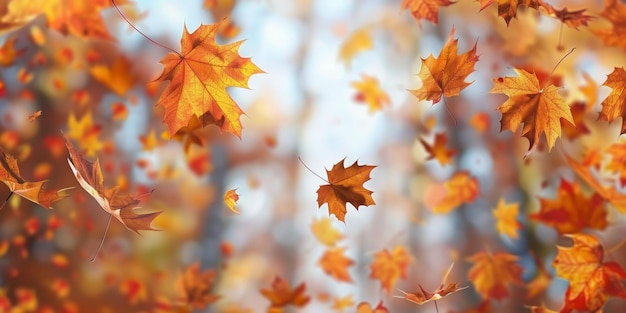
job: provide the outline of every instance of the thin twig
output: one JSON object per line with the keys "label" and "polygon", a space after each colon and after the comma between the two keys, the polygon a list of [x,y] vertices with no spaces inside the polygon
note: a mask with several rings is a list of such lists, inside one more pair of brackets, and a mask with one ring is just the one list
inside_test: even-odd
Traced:
{"label": "thin twig", "polygon": [[437,302],[436,300],[432,301],[434,302],[436,310],[437,313],[439,313]]}
{"label": "thin twig", "polygon": [[302,163],[304,167],[316,176],[321,179],[330,184],[328,181],[328,180],[325,179],[313,171],[304,163],[302,159],[298,156],[298,160]]}
{"label": "thin twig", "polygon": [[10,198],[13,194],[15,192],[11,191],[6,198],[2,204],[1,206],[0,204],[0,210],[2,210],[7,203]]}
{"label": "thin twig", "polygon": [[100,251],[103,246],[104,241],[106,237],[109,227],[112,217],[112,216],[110,213],[109,216],[104,233],[100,244],[95,254],[90,260],[90,262],[94,262]]}

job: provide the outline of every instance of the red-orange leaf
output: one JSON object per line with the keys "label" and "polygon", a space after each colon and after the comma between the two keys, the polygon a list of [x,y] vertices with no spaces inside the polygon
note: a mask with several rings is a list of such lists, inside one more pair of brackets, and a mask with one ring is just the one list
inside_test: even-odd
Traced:
{"label": "red-orange leaf", "polygon": [[481,11],[490,5],[495,2],[498,4],[498,16],[502,17],[505,21],[508,26],[511,19],[516,17],[518,7],[523,6],[530,8],[538,9],[540,1],[538,0],[479,0],[481,7]]}
{"label": "red-orange leaf", "polygon": [[448,139],[446,133],[436,133],[434,141],[432,145],[425,142],[424,140],[420,139],[420,142],[428,154],[427,160],[435,159],[443,166],[451,163],[453,159],[452,159],[456,154],[456,150],[452,149],[447,149],[447,143]]}
{"label": "red-orange leaf", "polygon": [[404,10],[408,9],[416,21],[420,23],[421,19],[425,19],[432,22],[437,25],[438,21],[439,8],[442,7],[448,6],[455,3],[455,2],[448,0],[403,0],[401,7]]}
{"label": "red-orange leaf", "polygon": [[349,167],[344,167],[345,158],[335,164],[331,170],[327,170],[328,181],[329,185],[321,185],[317,191],[318,196],[317,200],[319,208],[326,202],[329,208],[329,214],[334,214],[341,221],[345,223],[345,215],[347,211],[346,204],[350,202],[358,211],[358,207],[362,205],[367,206],[376,204],[371,196],[373,192],[363,187],[363,184],[370,179],[370,172],[377,166],[363,165],[357,165],[357,160]]}
{"label": "red-orange leaf", "polygon": [[593,29],[594,34],[598,37],[608,46],[615,46],[620,47],[626,50],[626,37],[623,35],[626,34],[626,4],[618,0],[604,0],[604,6],[603,11],[599,14],[611,23],[611,27],[609,28]]}
{"label": "red-orange leaf", "polygon": [[217,125],[222,131],[229,132],[241,137],[242,126],[240,122],[240,116],[244,113],[226,91],[228,87],[236,87],[247,88],[248,80],[251,75],[264,72],[248,58],[242,58],[238,53],[238,49],[244,41],[240,41],[225,45],[218,45],[215,41],[215,36],[222,22],[210,25],[200,25],[191,35],[185,27],[181,41],[181,53],[169,53],[161,61],[164,67],[163,72],[155,81],[172,81],[155,104],[165,108],[164,122],[168,125],[171,137],[175,135],[180,129],[187,126],[192,118],[197,117],[203,127],[212,124]]}
{"label": "red-orange leaf", "polygon": [[446,283],[448,277],[453,267],[454,263],[450,265],[450,266],[446,272],[438,289],[431,293],[424,290],[422,286],[418,285],[418,290],[414,292],[408,293],[404,291],[400,290],[405,296],[397,296],[395,297],[403,298],[411,302],[421,305],[428,302],[438,300],[458,291],[468,288],[467,286],[463,287],[460,287],[458,282],[454,283]]}
{"label": "red-orange leaf", "polygon": [[388,293],[394,286],[399,278],[406,278],[409,264],[412,262],[412,257],[403,246],[395,246],[391,252],[387,249],[382,250],[374,254],[374,259],[370,265],[371,272],[369,277],[380,281],[383,289]]}
{"label": "red-orange leaf", "polygon": [[468,274],[469,278],[473,283],[477,292],[485,299],[491,299],[500,300],[508,296],[507,286],[512,283],[522,285],[521,277],[522,271],[522,267],[516,263],[517,256],[507,253],[493,253],[480,252],[468,258],[470,262],[474,263]]}
{"label": "red-orange leaf", "polygon": [[617,262],[604,262],[604,249],[600,242],[592,235],[579,233],[567,236],[573,240],[573,247],[558,247],[557,255],[553,262],[553,266],[556,270],[556,275],[569,281],[569,286],[565,295],[565,305],[561,312],[566,313],[577,311],[594,312],[602,308],[610,295],[626,299],[626,288],[621,281],[626,279],[626,273]]}
{"label": "red-orange leaf", "polygon": [[448,39],[437,58],[431,54],[426,59],[422,59],[422,65],[418,74],[422,82],[422,87],[416,90],[409,91],[420,100],[432,100],[434,105],[440,101],[442,96],[449,97],[459,95],[461,91],[472,83],[465,82],[466,77],[474,71],[475,64],[478,60],[476,53],[476,44],[467,52],[458,55],[458,39],[454,39],[455,28],[452,28]]}
{"label": "red-orange leaf", "polygon": [[305,294],[306,288],[305,283],[301,283],[293,289],[289,286],[289,282],[280,277],[276,277],[272,283],[271,289],[261,289],[260,293],[271,302],[271,308],[281,308],[289,305],[293,305],[299,307],[305,306],[310,301],[310,297]]}
{"label": "red-orange leaf", "polygon": [[355,264],[353,260],[345,256],[346,247],[341,248],[330,248],[326,250],[318,262],[319,266],[329,275],[340,281],[349,282],[353,282],[347,268]]}
{"label": "red-orange leaf", "polygon": [[389,313],[388,309],[384,306],[382,301],[380,301],[378,305],[374,308],[371,307],[369,303],[363,302],[360,303],[357,307],[357,312],[355,313]]}
{"label": "red-orange leaf", "polygon": [[621,134],[626,133],[626,72],[623,67],[616,67],[608,76],[603,85],[612,88],[611,93],[602,102],[602,109],[599,115],[598,119],[610,122],[614,121],[616,118],[621,117],[622,121]]}
{"label": "red-orange leaf", "polygon": [[444,183],[444,187],[446,192],[443,198],[438,201],[432,211],[438,214],[446,214],[463,204],[473,202],[479,193],[479,185],[477,179],[473,177],[466,171],[461,171],[454,174],[449,180]]}

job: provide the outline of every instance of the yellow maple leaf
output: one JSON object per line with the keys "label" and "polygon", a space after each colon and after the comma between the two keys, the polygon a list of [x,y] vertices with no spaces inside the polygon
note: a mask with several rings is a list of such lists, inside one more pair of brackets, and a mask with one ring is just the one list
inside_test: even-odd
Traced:
{"label": "yellow maple leaf", "polygon": [[517,220],[517,216],[519,211],[519,203],[506,204],[503,198],[501,198],[498,203],[496,208],[491,212],[496,220],[496,229],[500,235],[505,235],[511,238],[517,238],[518,234],[517,232],[521,227],[521,223]]}
{"label": "yellow maple leaf", "polygon": [[369,50],[373,49],[373,41],[370,35],[370,30],[368,27],[364,27],[353,32],[349,36],[341,45],[339,51],[338,59],[344,63],[346,69],[350,69],[352,60],[356,55]]}
{"label": "yellow maple leaf", "polygon": [[314,219],[311,225],[311,230],[314,235],[319,242],[325,245],[330,247],[335,245],[337,241],[341,240],[343,237],[342,233],[336,229],[332,227],[332,221],[329,217],[325,217],[320,219]]}
{"label": "yellow maple leaf", "polygon": [[135,76],[130,72],[131,64],[129,60],[123,56],[118,56],[111,65],[101,64],[96,64],[90,68],[90,74],[98,81],[110,88],[114,92],[121,97],[125,96],[129,89],[131,89],[136,80]]}
{"label": "yellow maple leaf", "polygon": [[93,123],[93,119],[91,111],[90,111],[82,115],[82,117],[78,120],[72,112],[68,117],[68,121],[67,123],[69,131],[65,134],[68,138],[76,140],[81,148],[85,150],[85,153],[89,156],[95,156],[97,152],[103,149],[104,145],[98,137],[101,131],[101,126]]}
{"label": "yellow maple leaf", "polygon": [[391,101],[388,95],[385,91],[381,89],[377,79],[375,77],[363,74],[361,81],[355,81],[351,84],[357,91],[355,99],[360,102],[365,102],[368,106],[368,111],[371,113],[380,110],[385,107],[389,105]]}

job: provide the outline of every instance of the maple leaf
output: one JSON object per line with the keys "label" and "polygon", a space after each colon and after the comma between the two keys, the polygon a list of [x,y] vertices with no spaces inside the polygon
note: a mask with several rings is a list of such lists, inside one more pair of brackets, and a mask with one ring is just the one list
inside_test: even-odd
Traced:
{"label": "maple leaf", "polygon": [[403,298],[411,302],[421,305],[431,301],[435,301],[441,299],[458,291],[468,288],[467,286],[463,287],[459,287],[459,283],[452,283],[446,284],[449,275],[453,267],[454,263],[452,263],[444,275],[441,283],[437,290],[431,293],[424,290],[422,286],[418,285],[418,290],[410,293],[400,290],[405,296],[394,296],[398,298]]}
{"label": "maple leaf", "polygon": [[[6,153],[0,147],[0,180],[9,188],[10,192],[9,197],[13,194],[16,194],[32,202],[45,208],[52,209],[52,203],[60,200],[68,196],[67,190],[72,188],[66,188],[58,190],[47,190],[42,188],[46,181],[27,182],[21,176],[18,165],[17,159]],[[0,207],[1,209],[6,203],[8,197]]]}
{"label": "maple leaf", "polygon": [[508,296],[507,285],[512,283],[522,285],[521,275],[522,273],[522,267],[517,264],[517,256],[507,253],[497,253],[493,254],[489,252],[482,251],[469,257],[468,261],[474,263],[468,274],[469,278],[474,285],[477,293],[484,299],[491,299],[500,300]]}
{"label": "maple leaf", "polygon": [[408,267],[413,259],[403,246],[398,245],[393,248],[390,253],[389,249],[384,249],[374,254],[374,260],[371,262],[370,267],[371,272],[369,276],[370,278],[379,280],[383,289],[389,292],[395,285],[398,279],[401,278],[406,279]]}
{"label": "maple leaf", "polygon": [[89,111],[82,116],[79,120],[72,114],[69,115],[67,124],[69,130],[66,135],[68,138],[76,140],[81,148],[85,149],[87,156],[95,156],[97,152],[101,150],[104,146],[98,137],[101,131],[101,126],[93,123],[92,113]]}
{"label": "maple leaf", "polygon": [[569,286],[565,295],[565,304],[561,312],[566,313],[576,310],[594,312],[602,307],[610,295],[626,299],[626,288],[621,281],[626,279],[626,273],[617,262],[604,262],[604,249],[600,242],[592,235],[579,233],[580,234],[565,235],[573,240],[573,245],[569,247],[558,246],[557,255],[552,263],[556,271],[556,275],[569,281]]}
{"label": "maple leaf", "polygon": [[0,65],[4,67],[8,67],[14,64],[16,58],[25,52],[27,50],[24,48],[16,50],[15,48],[15,44],[17,40],[17,37],[11,37],[6,39],[0,48]]}
{"label": "maple leaf", "polygon": [[114,60],[112,65],[98,64],[92,66],[89,71],[92,76],[98,81],[105,85],[122,98],[132,88],[137,78],[130,72],[131,65],[130,61],[124,56],[119,56]]}
{"label": "maple leaf", "polygon": [[329,218],[322,218],[320,219],[314,219],[311,225],[311,230],[314,235],[319,242],[329,247],[334,246],[336,242],[342,239],[343,235],[336,229],[332,227],[332,220]]}
{"label": "maple leaf", "polygon": [[500,235],[505,235],[511,238],[518,238],[518,230],[522,228],[521,223],[517,220],[517,216],[519,211],[519,203],[506,204],[503,198],[501,198],[498,203],[496,208],[492,212],[492,214],[496,220],[496,229]]}
{"label": "maple leaf", "polygon": [[560,234],[577,233],[586,228],[591,228],[601,230],[607,226],[607,212],[604,204],[604,200],[597,192],[589,197],[585,197],[577,183],[571,183],[564,179],[561,179],[557,198],[553,200],[543,198],[539,198],[541,207],[540,212],[531,214],[530,213],[529,218],[539,221],[554,227]]}
{"label": "maple leaf", "polygon": [[87,160],[66,138],[65,141],[69,154],[68,163],[74,175],[82,188],[90,194],[98,203],[103,210],[113,216],[127,228],[137,233],[141,230],[154,230],[150,224],[161,212],[142,214],[138,214],[133,211],[141,201],[138,199],[124,194],[120,194],[118,187],[107,189],[104,185],[104,179],[100,165],[97,159],[94,163]]}
{"label": "maple leaf", "polygon": [[480,11],[481,11],[493,3],[496,2],[498,6],[498,16],[502,17],[505,21],[508,28],[509,23],[512,18],[516,18],[517,11],[520,6],[524,6],[528,8],[538,9],[540,4],[540,0],[479,0],[481,6]]}
{"label": "maple leaf", "polygon": [[324,203],[328,203],[329,214],[334,214],[341,221],[345,223],[345,216],[347,211],[346,204],[350,202],[358,211],[358,207],[362,205],[367,206],[376,204],[371,196],[373,192],[363,187],[363,184],[370,179],[370,172],[377,166],[363,165],[358,165],[356,161],[348,167],[344,167],[345,158],[333,166],[331,170],[327,170],[328,185],[321,185],[317,191],[318,196],[317,201],[320,208]]}
{"label": "maple leaf", "polygon": [[622,2],[618,0],[604,0],[604,7],[600,15],[609,21],[611,24],[611,28],[596,29],[592,29],[592,32],[603,41],[605,45],[621,47],[626,50],[626,40],[624,40],[624,35],[626,32],[626,5]]}
{"label": "maple leaf", "polygon": [[226,205],[230,210],[236,214],[240,214],[240,213],[235,206],[240,196],[236,193],[236,189],[232,189],[227,191],[226,191],[224,195],[224,201]]}
{"label": "maple leaf", "polygon": [[[614,186],[604,186],[602,183],[595,179],[587,164],[583,164],[579,163],[572,158],[567,155],[565,155],[566,160],[570,166],[580,178],[581,178],[596,192],[604,199],[610,203],[616,208],[622,212],[626,212],[626,195],[620,194]],[[595,154],[590,155],[594,156]]]}
{"label": "maple leaf", "polygon": [[280,277],[276,277],[272,283],[271,289],[261,289],[260,293],[271,302],[271,308],[281,308],[289,305],[293,305],[299,307],[303,307],[310,301],[310,297],[305,294],[306,288],[306,284],[302,283],[292,289],[287,281]]}
{"label": "maple leaf", "polygon": [[382,301],[380,301],[378,305],[374,308],[371,307],[369,303],[363,302],[360,303],[357,307],[357,312],[355,313],[389,313],[388,309],[384,306]]}
{"label": "maple leaf", "polygon": [[610,122],[614,121],[618,117],[622,118],[621,134],[626,133],[626,72],[623,67],[617,68],[617,67],[608,75],[606,80],[602,86],[606,86],[612,88],[611,93],[602,102],[602,109],[599,115],[598,119]]}
{"label": "maple leaf", "polygon": [[203,127],[212,124],[217,125],[222,131],[229,132],[241,137],[242,126],[240,122],[240,116],[244,113],[227,92],[225,88],[232,87],[248,88],[248,78],[254,74],[263,73],[249,58],[242,58],[238,53],[238,49],[244,41],[239,41],[225,45],[218,45],[215,41],[215,35],[222,21],[211,25],[201,25],[190,35],[185,25],[181,40],[181,53],[169,53],[161,61],[164,67],[163,72],[155,81],[171,81],[157,101],[155,105],[165,107],[164,121],[168,126],[171,136],[175,135],[180,129],[188,125],[191,119],[197,117]]}
{"label": "maple leaf", "polygon": [[428,154],[427,160],[435,159],[443,166],[451,163],[453,158],[456,154],[456,150],[452,149],[447,149],[446,147],[448,139],[446,133],[436,133],[435,136],[434,143],[431,145],[420,139],[420,142]]}
{"label": "maple leaf", "polygon": [[353,295],[349,295],[339,298],[335,298],[333,301],[332,309],[340,313],[344,312],[346,308],[351,307],[354,305]]}
{"label": "maple leaf", "polygon": [[373,49],[373,41],[370,35],[370,29],[367,27],[363,27],[363,28],[356,30],[350,34],[346,40],[342,43],[339,49],[338,60],[343,62],[346,69],[350,69],[352,60],[356,55],[369,50]]}
{"label": "maple leaf", "polygon": [[459,171],[452,176],[449,180],[444,183],[444,186],[446,193],[443,198],[438,200],[431,212],[438,214],[446,214],[463,204],[473,202],[479,194],[479,187],[477,179],[473,177],[466,171]]}
{"label": "maple leaf", "polygon": [[564,119],[574,125],[574,121],[569,107],[558,93],[558,89],[553,85],[541,87],[536,75],[520,69],[513,69],[519,77],[502,77],[494,79],[494,86],[489,93],[501,93],[510,97],[497,109],[502,113],[501,130],[509,129],[514,133],[523,122],[522,135],[528,139],[530,144],[529,151],[533,148],[541,133],[545,134],[549,151],[554,145],[556,140],[561,134],[561,127],[560,120]]}
{"label": "maple leaf", "polygon": [[327,274],[340,281],[349,282],[353,282],[348,271],[348,267],[354,265],[354,261],[351,259],[345,256],[346,247],[341,248],[330,248],[326,250],[319,260],[318,264]]}
{"label": "maple leaf", "polygon": [[218,35],[226,39],[232,38],[238,35],[241,31],[240,27],[235,24],[228,17],[233,15],[232,12],[235,6],[236,2],[235,0],[205,0],[203,6],[210,12],[212,16],[214,21],[225,20],[223,24],[222,22],[218,30]]}
{"label": "maple leaf", "polygon": [[442,96],[448,97],[460,95],[460,91],[468,86],[473,82],[465,82],[465,78],[474,71],[475,64],[478,60],[476,53],[476,42],[473,48],[457,56],[458,46],[458,39],[454,39],[454,34],[455,30],[453,26],[447,41],[436,59],[431,53],[426,59],[422,59],[422,65],[418,74],[422,82],[422,86],[416,90],[408,90],[421,101],[426,100],[432,100],[434,105],[440,101]]}
{"label": "maple leaf", "polygon": [[584,120],[586,113],[588,105],[583,102],[574,102],[570,107],[571,113],[574,121],[574,125],[561,119],[561,123],[562,131],[569,140],[575,139],[582,135],[591,133],[590,129],[585,125]]}
{"label": "maple leaf", "polygon": [[362,74],[362,81],[355,81],[351,84],[357,91],[355,98],[358,102],[365,102],[368,106],[368,110],[370,113],[381,110],[384,107],[389,105],[391,101],[388,95],[385,91],[380,88],[378,81],[375,77]]}
{"label": "maple leaf", "polygon": [[560,20],[561,22],[569,27],[576,29],[581,26],[587,26],[588,23],[593,17],[585,14],[586,9],[582,9],[573,11],[570,11],[566,8],[559,10],[553,6],[545,2],[539,1],[539,4],[545,9],[547,14],[550,16]]}
{"label": "maple leaf", "polygon": [[220,296],[213,294],[212,290],[214,281],[216,277],[216,273],[214,269],[209,269],[203,272],[200,271],[200,264],[196,262],[187,267],[183,273],[178,278],[176,282],[176,287],[179,294],[179,301],[190,306],[194,309],[199,310],[205,309],[208,305],[220,299]]}
{"label": "maple leaf", "polygon": [[433,24],[437,24],[438,20],[439,8],[442,7],[448,6],[455,3],[455,2],[448,0],[403,0],[401,7],[402,11],[408,9],[415,20],[419,23],[421,19],[425,19],[432,22]]}

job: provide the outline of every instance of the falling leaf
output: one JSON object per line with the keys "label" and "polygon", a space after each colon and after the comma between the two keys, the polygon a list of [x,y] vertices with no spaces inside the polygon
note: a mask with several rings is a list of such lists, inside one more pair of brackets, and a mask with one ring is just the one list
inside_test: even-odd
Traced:
{"label": "falling leaf", "polygon": [[610,203],[616,208],[622,212],[626,212],[626,195],[621,194],[614,186],[606,186],[597,180],[595,178],[589,169],[587,165],[579,163],[572,158],[567,155],[565,155],[567,161],[571,168],[575,171],[577,175],[581,178],[596,192],[604,199]]}
{"label": "falling leaf", "polygon": [[[9,188],[10,192],[18,195],[32,202],[45,208],[52,209],[52,203],[60,200],[68,196],[67,190],[72,188],[66,188],[58,190],[47,190],[42,188],[46,181],[39,181],[33,182],[25,181],[21,176],[16,158],[6,153],[0,148],[0,180]],[[5,205],[4,204],[0,204],[0,208]]]}
{"label": "falling leaf", "polygon": [[354,304],[353,296],[352,295],[348,295],[340,298],[335,298],[333,301],[332,309],[339,313],[343,313],[348,308],[353,306]]}
{"label": "falling leaf", "polygon": [[560,10],[549,4],[544,2],[538,1],[541,6],[546,10],[547,15],[555,18],[560,20],[561,22],[569,27],[576,29],[581,26],[587,26],[588,22],[592,19],[592,16],[585,14],[586,9],[582,9],[573,11],[569,11],[566,7]]}
{"label": "falling leaf", "polygon": [[474,114],[470,120],[470,125],[479,133],[485,133],[488,129],[489,131],[490,123],[490,118],[488,113],[483,112],[479,112],[475,114]]}
{"label": "falling leaf", "polygon": [[517,256],[507,253],[497,253],[493,254],[489,252],[482,251],[469,257],[468,261],[474,263],[473,267],[469,270],[468,276],[474,285],[477,292],[483,299],[491,299],[500,300],[508,296],[507,285],[514,284],[522,285],[523,283],[521,279],[522,267],[516,263],[518,259]]}
{"label": "falling leaf", "polygon": [[104,211],[110,214],[130,230],[139,233],[139,230],[154,230],[151,226],[151,222],[162,212],[148,213],[142,213],[138,214],[134,212],[140,202],[140,200],[131,196],[119,193],[119,187],[106,189],[104,185],[104,180],[98,159],[93,163],[87,160],[66,138],[65,142],[69,153],[68,163],[74,175],[82,188],[93,197]]}
{"label": "falling leaf", "polygon": [[407,276],[408,267],[413,260],[411,256],[403,246],[395,246],[390,252],[388,249],[384,249],[374,254],[374,260],[371,262],[370,267],[371,272],[369,276],[372,279],[376,279],[380,281],[382,287],[386,292],[390,292],[400,278],[405,279]]}
{"label": "falling leaf", "polygon": [[439,8],[448,6],[455,3],[449,0],[403,0],[401,7],[402,10],[409,10],[411,14],[417,22],[421,24],[421,19],[424,19],[430,21],[434,24],[438,23]]}
{"label": "falling leaf", "polygon": [[626,41],[624,35],[626,32],[626,5],[622,2],[618,0],[604,0],[604,7],[600,15],[611,23],[611,28],[592,29],[592,32],[603,41],[605,45],[620,47],[626,50]]}
{"label": "falling leaf", "polygon": [[441,299],[458,291],[468,288],[467,286],[463,287],[460,287],[458,282],[456,283],[451,283],[447,284],[447,279],[453,267],[454,263],[452,263],[444,275],[441,283],[437,290],[431,293],[424,290],[422,286],[418,285],[418,290],[410,293],[400,290],[405,296],[397,296],[395,297],[403,298],[411,302],[421,305],[431,301],[435,301]]}
{"label": "falling leaf", "polygon": [[95,156],[98,151],[102,150],[104,144],[100,141],[99,136],[101,129],[101,125],[94,124],[91,111],[90,111],[82,115],[79,121],[72,113],[68,117],[68,131],[66,136],[77,141],[80,147],[85,150],[88,156]]}
{"label": "falling leaf", "polygon": [[481,11],[490,5],[495,2],[498,4],[498,16],[502,17],[505,21],[508,28],[509,23],[512,18],[516,18],[518,8],[521,6],[528,8],[538,9],[540,4],[540,0],[479,0],[481,6],[480,11]]}
{"label": "falling leaf", "polygon": [[242,29],[237,25],[228,17],[233,15],[233,9],[235,8],[236,2],[235,0],[205,0],[203,6],[210,12],[212,16],[214,21],[225,20],[220,26],[218,30],[218,35],[226,39],[230,39],[238,35]]}
{"label": "falling leaf", "polygon": [[586,102],[587,104],[586,111],[593,109],[596,103],[598,94],[598,87],[595,81],[591,77],[588,73],[584,72],[582,74],[586,84],[578,88],[586,97]]}
{"label": "falling leaf", "polygon": [[332,219],[325,217],[318,219],[314,219],[311,225],[311,230],[314,235],[319,242],[329,247],[334,246],[337,242],[343,238],[343,236],[341,232],[332,227]]}
{"label": "falling leaf", "polygon": [[626,289],[621,281],[626,279],[626,273],[617,262],[604,262],[605,252],[603,246],[594,236],[581,233],[566,235],[574,241],[571,247],[557,246],[558,251],[553,263],[557,276],[569,281],[569,286],[565,295],[565,304],[561,312],[568,313],[574,310],[594,312],[602,308],[610,295],[626,299]]}
{"label": "falling leaf", "polygon": [[147,298],[147,293],[146,289],[145,284],[140,281],[136,279],[126,279],[121,283],[119,288],[121,293],[124,295],[129,303],[134,304],[138,302],[145,301]]}
{"label": "falling leaf", "polygon": [[380,301],[378,305],[374,308],[371,307],[369,303],[363,302],[360,303],[357,307],[357,312],[355,313],[389,313],[388,309],[384,306],[382,301]]}
{"label": "falling leaf", "polygon": [[570,106],[570,110],[574,121],[574,125],[571,124],[563,119],[560,120],[562,129],[562,133],[570,140],[576,139],[582,135],[589,134],[591,133],[591,130],[585,125],[584,120],[586,113],[588,105],[582,102],[575,102]]}
{"label": "falling leaf", "polygon": [[368,111],[371,113],[378,111],[389,105],[391,101],[388,95],[385,91],[381,89],[376,77],[366,75],[362,75],[362,81],[355,81],[351,84],[357,91],[355,98],[358,102],[365,102],[368,106]]}
{"label": "falling leaf", "polygon": [[571,183],[564,179],[561,179],[557,198],[554,200],[540,198],[541,209],[539,213],[529,214],[529,218],[540,221],[554,227],[561,234],[577,233],[587,228],[602,230],[607,226],[607,212],[604,204],[604,200],[599,194],[595,193],[589,197],[585,197],[577,183]]}
{"label": "falling leaf", "polygon": [[130,60],[123,56],[118,56],[111,65],[103,64],[98,64],[91,66],[89,72],[95,79],[106,86],[121,97],[124,97],[128,91],[132,88],[136,80],[136,79],[130,70],[132,66]]}
{"label": "falling leaf", "polygon": [[510,238],[518,238],[518,230],[522,228],[521,223],[517,220],[517,216],[519,212],[519,203],[506,204],[504,199],[502,197],[498,203],[496,208],[492,211],[492,215],[493,215],[496,221],[496,229],[500,235],[508,236]]}
{"label": "falling leaf", "polygon": [[612,88],[611,93],[602,102],[602,109],[599,115],[598,119],[610,122],[614,121],[618,117],[622,118],[621,134],[626,133],[626,72],[623,67],[616,67],[608,76],[602,86],[606,86]]}
{"label": "falling leaf", "polygon": [[574,121],[569,107],[558,93],[558,88],[551,84],[545,87],[540,86],[536,75],[520,69],[513,69],[519,77],[501,77],[494,80],[494,86],[490,93],[501,93],[506,95],[510,98],[497,109],[502,113],[501,130],[509,129],[514,133],[523,122],[522,135],[530,141],[529,152],[538,141],[541,133],[545,133],[549,151],[553,148],[556,140],[561,134],[560,119],[564,119],[573,125]]}
{"label": "falling leaf", "polygon": [[242,58],[237,52],[243,41],[233,43],[225,45],[218,45],[215,41],[215,36],[221,22],[210,25],[200,25],[191,35],[185,26],[181,40],[181,53],[169,53],[161,61],[164,67],[163,72],[155,81],[171,81],[156,103],[157,106],[163,106],[165,110],[164,121],[167,125],[172,136],[188,124],[193,117],[198,118],[202,126],[213,124],[217,125],[222,131],[229,132],[241,137],[242,128],[239,117],[244,113],[225,90],[229,87],[236,87],[247,88],[249,76],[264,72],[248,58]]}
{"label": "falling leaf", "polygon": [[443,198],[439,200],[433,208],[431,212],[438,214],[446,214],[463,204],[473,202],[479,194],[479,187],[477,179],[473,177],[466,171],[459,171],[452,176],[449,180],[444,183],[444,187],[446,192]]}
{"label": "falling leaf", "polygon": [[318,261],[318,265],[323,269],[325,273],[338,280],[350,283],[353,282],[347,269],[351,266],[354,265],[354,261],[345,256],[346,247],[341,248],[331,248],[327,249]]}
{"label": "falling leaf", "polygon": [[421,101],[427,101],[432,100],[434,105],[440,101],[442,96],[447,97],[455,96],[459,95],[461,90],[465,89],[470,83],[465,82],[466,77],[474,71],[475,64],[478,60],[476,53],[476,43],[472,49],[458,56],[458,39],[454,39],[454,34],[455,30],[453,26],[447,41],[436,59],[431,53],[426,59],[422,59],[422,65],[418,74],[422,82],[422,86],[416,90],[408,90]]}
{"label": "falling leaf", "polygon": [[35,112],[28,117],[29,122],[33,122],[39,118],[42,114],[42,110],[39,110]]}
{"label": "falling leaf", "polygon": [[16,58],[23,54],[27,50],[21,49],[16,50],[15,45],[18,38],[13,36],[4,41],[4,42],[0,48],[0,65],[4,67],[8,67],[14,64]]}
{"label": "falling leaf", "polygon": [[263,296],[269,300],[272,308],[282,308],[289,305],[293,305],[297,307],[303,307],[310,301],[310,297],[305,294],[306,290],[306,284],[302,283],[292,289],[289,284],[289,282],[280,277],[276,277],[272,283],[271,289],[261,289],[260,292]]}
{"label": "falling leaf", "polygon": [[124,104],[120,102],[115,102],[111,104],[111,110],[112,116],[114,121],[122,121],[126,119],[128,115],[128,110]]}
{"label": "falling leaf", "polygon": [[236,192],[237,189],[232,189],[227,191],[226,191],[224,195],[224,201],[226,205],[230,210],[236,214],[240,214],[240,213],[235,206],[237,201],[239,200],[239,196]]}
{"label": "falling leaf", "polygon": [[176,282],[176,286],[179,296],[179,302],[190,306],[195,310],[203,310],[210,304],[220,299],[220,296],[213,294],[213,286],[216,276],[215,270],[211,269],[206,270],[203,272],[200,271],[200,266],[199,262],[195,262],[187,267],[184,272],[179,275]]}
{"label": "falling leaf", "polygon": [[143,147],[142,148],[143,151],[150,151],[154,149],[158,145],[158,141],[154,129],[151,129],[147,136],[145,135],[141,135],[139,136],[139,140]]}
{"label": "falling leaf", "polygon": [[339,61],[344,62],[345,68],[349,70],[351,67],[351,63],[355,56],[365,51],[372,50],[373,48],[373,41],[370,35],[370,30],[367,26],[357,30],[350,34],[346,40],[342,43],[339,49],[339,53],[338,57]]}
{"label": "falling leaf", "polygon": [[334,214],[341,221],[345,223],[345,215],[347,211],[346,204],[350,202],[357,210],[360,205],[368,206],[376,204],[371,196],[373,192],[363,187],[363,184],[370,179],[370,172],[377,166],[363,165],[358,165],[356,160],[350,167],[344,168],[345,158],[333,166],[331,170],[327,170],[328,185],[321,185],[317,191],[318,196],[317,201],[320,208],[324,203],[328,203],[329,214]]}
{"label": "falling leaf", "polygon": [[529,309],[531,313],[558,313],[558,311],[554,311],[547,308],[543,305],[541,307],[535,306],[529,306],[528,309]]}
{"label": "falling leaf", "polygon": [[428,154],[427,160],[435,159],[443,166],[452,163],[453,158],[456,154],[456,150],[452,149],[447,149],[447,145],[448,139],[446,133],[436,133],[435,136],[434,143],[431,145],[420,139],[420,142]]}

